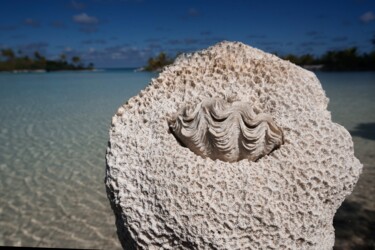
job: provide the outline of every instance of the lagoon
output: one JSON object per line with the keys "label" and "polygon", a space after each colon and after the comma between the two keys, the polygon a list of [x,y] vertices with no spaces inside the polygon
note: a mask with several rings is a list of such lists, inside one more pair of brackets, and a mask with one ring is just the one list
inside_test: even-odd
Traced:
{"label": "lagoon", "polygon": [[[15,246],[115,249],[120,247],[116,234],[114,216],[107,199],[104,185],[105,165],[105,155],[111,118],[121,104],[147,86],[156,74],[129,70],[104,70],[106,71],[87,72],[24,73],[20,74],[0,73],[0,245]],[[374,225],[375,203],[374,193],[375,165],[375,72],[343,73],[330,73],[318,72],[317,74],[330,101],[329,107],[333,120],[347,128],[352,134],[355,147],[355,154],[364,165],[364,172],[352,195],[348,197],[335,217],[336,243],[337,248],[364,246],[374,246],[374,241],[371,237],[371,225]]]}

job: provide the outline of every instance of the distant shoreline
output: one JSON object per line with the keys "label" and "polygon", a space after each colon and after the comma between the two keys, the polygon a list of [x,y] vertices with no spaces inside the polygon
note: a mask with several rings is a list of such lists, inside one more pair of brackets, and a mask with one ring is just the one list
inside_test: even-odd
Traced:
{"label": "distant shoreline", "polygon": [[53,73],[58,72],[56,73],[63,72],[97,72],[110,71],[114,72],[119,71],[123,71],[140,72],[148,72],[146,71],[139,70],[138,71],[139,67],[131,67],[127,68],[104,68],[84,69],[70,69],[54,70],[36,69],[32,69],[12,70],[0,70],[0,74],[3,73],[14,74],[33,73]]}
{"label": "distant shoreline", "polygon": [[[110,71],[114,72],[125,71],[130,71],[136,73],[160,73],[162,70],[149,71],[144,69],[143,67],[132,67],[130,68],[106,68],[84,69],[61,70],[32,69],[28,70],[18,70],[4,71],[0,71],[0,74],[23,74],[34,73],[38,74],[43,73],[54,73],[75,72],[93,72],[91,73],[97,72]],[[359,72],[357,73],[364,72],[375,72],[374,70],[357,70],[359,69],[351,70],[330,70],[324,69],[324,65],[297,65],[305,69],[313,72],[336,73],[352,73]]]}
{"label": "distant shoreline", "polygon": [[104,70],[98,69],[81,69],[73,70],[75,69],[69,70],[52,70],[38,69],[34,70],[28,69],[24,69],[20,70],[0,71],[0,73],[12,73],[16,74],[29,73],[43,73],[60,72],[91,72],[102,71]]}

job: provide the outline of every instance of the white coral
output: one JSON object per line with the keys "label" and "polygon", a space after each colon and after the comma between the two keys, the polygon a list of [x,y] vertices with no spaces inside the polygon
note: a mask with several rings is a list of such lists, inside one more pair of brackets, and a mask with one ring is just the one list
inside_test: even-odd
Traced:
{"label": "white coral", "polygon": [[209,157],[214,160],[219,159],[223,161],[232,162],[247,159],[254,161],[268,154],[280,146],[283,142],[283,134],[281,130],[275,123],[270,115],[266,114],[256,114],[253,109],[250,103],[240,102],[230,103],[220,99],[208,99],[194,106],[189,106],[180,111],[169,123],[170,128],[176,139],[195,153],[204,157]]}
{"label": "white coral", "polygon": [[[330,113],[327,109],[328,100],[320,83],[314,74],[288,62],[241,43],[223,42],[203,51],[180,57],[174,64],[169,66],[143,91],[121,107],[113,118],[107,155],[106,185],[110,202],[115,213],[119,237],[125,249],[321,249],[332,249],[334,242],[333,216],[345,197],[351,193],[362,169],[361,163],[355,158],[350,134],[341,126],[332,122]],[[257,120],[268,120],[258,116],[261,112],[271,115],[283,132],[285,143],[278,149],[256,161],[245,160],[234,162],[206,159],[179,145],[170,133],[166,118],[188,104],[197,103],[213,98],[245,101],[251,104]],[[231,117],[234,110],[248,110],[248,103],[242,108],[240,103],[224,104],[225,114],[215,117]],[[194,118],[195,105],[182,116]],[[267,121],[270,131],[274,133],[273,126]],[[232,139],[232,129],[225,128]]]}

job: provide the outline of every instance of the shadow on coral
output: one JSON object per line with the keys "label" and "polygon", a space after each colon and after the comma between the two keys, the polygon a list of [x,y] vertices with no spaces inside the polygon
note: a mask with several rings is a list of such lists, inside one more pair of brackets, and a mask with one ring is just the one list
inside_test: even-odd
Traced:
{"label": "shadow on coral", "polygon": [[[132,250],[136,250],[137,248],[136,243],[132,238],[129,231],[124,227],[125,221],[124,223],[124,219],[121,215],[121,209],[112,202],[110,202],[110,204],[114,213],[116,219],[117,235],[123,248],[123,249]],[[107,195],[110,201],[114,200],[112,189],[111,191],[109,187],[106,187]]]}
{"label": "shadow on coral", "polygon": [[350,133],[353,136],[361,137],[366,139],[375,140],[375,123],[361,123],[355,127],[354,130],[351,130]]}
{"label": "shadow on coral", "polygon": [[359,249],[375,249],[375,240],[374,236],[375,228],[375,211],[373,211],[363,208],[361,204],[356,202],[350,201],[345,201],[341,206],[337,212],[334,218],[333,224],[335,229],[335,243],[334,250]]}
{"label": "shadow on coral", "polygon": [[[127,219],[123,217],[121,212],[121,208],[119,204],[115,202],[116,200],[114,193],[117,192],[113,189],[113,185],[106,185],[106,191],[109,202],[114,213],[116,222],[115,222],[117,230],[117,235],[121,244],[123,248],[123,249],[130,250],[136,250],[138,249],[136,243],[132,237],[129,231],[124,225],[126,224],[125,221]],[[104,180],[104,184],[105,183],[109,182],[110,177],[107,174]],[[108,164],[107,163],[106,166],[107,172],[109,168]],[[110,146],[110,142],[108,142],[108,146]]]}

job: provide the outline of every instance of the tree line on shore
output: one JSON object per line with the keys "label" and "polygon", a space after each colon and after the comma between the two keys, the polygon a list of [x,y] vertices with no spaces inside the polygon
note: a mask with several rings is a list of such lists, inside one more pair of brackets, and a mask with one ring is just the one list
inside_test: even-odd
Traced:
{"label": "tree line on shore", "polygon": [[[295,64],[311,69],[317,69],[325,71],[375,71],[375,51],[360,54],[355,46],[354,47],[341,50],[334,50],[328,51],[319,57],[314,56],[310,54],[306,54],[299,56],[291,54],[283,56],[278,55],[278,56]],[[84,65],[79,56],[73,56],[69,62],[67,57],[65,54],[61,54],[58,60],[48,60],[36,50],[32,56],[25,55],[20,51],[18,51],[18,55],[11,49],[2,49],[0,52],[0,71],[12,71],[35,70],[55,71],[64,70],[90,70],[94,69],[94,64],[91,63]],[[160,71],[165,66],[173,63],[176,57],[170,57],[165,52],[161,52],[157,56],[150,58],[147,63],[142,69],[146,71]],[[375,37],[373,43],[375,46]]]}
{"label": "tree line on shore", "polygon": [[0,71],[6,71],[43,70],[48,71],[71,70],[90,70],[94,69],[94,63],[89,63],[88,65],[84,65],[79,56],[74,56],[71,58],[71,62],[69,62],[67,57],[65,54],[61,54],[59,60],[49,60],[44,57],[39,51],[35,51],[32,57],[27,55],[23,55],[22,51],[18,51],[18,55],[11,49],[2,49],[0,53]]}
{"label": "tree line on shore", "polygon": [[[364,53],[360,54],[355,46],[347,49],[339,50],[334,50],[328,51],[319,57],[314,56],[310,54],[305,54],[300,56],[289,54],[285,56],[281,56],[276,53],[275,54],[285,60],[289,60],[291,62],[300,66],[312,69],[317,69],[325,71],[375,71],[375,50],[369,53]],[[159,71],[165,66],[171,64],[175,60],[171,57],[168,57],[163,51],[160,54],[153,58],[149,58],[147,65],[143,67],[144,70],[149,71]],[[374,46],[375,44],[375,37],[374,39]]]}
{"label": "tree line on shore", "polygon": [[328,51],[319,57],[315,57],[310,54],[306,54],[301,56],[297,56],[290,54],[280,58],[282,58],[300,66],[320,66],[320,70],[331,71],[375,71],[375,50],[369,53],[358,53],[358,49],[356,47],[352,47],[347,49],[339,50]]}
{"label": "tree line on shore", "polygon": [[143,67],[143,70],[148,71],[159,71],[164,67],[170,64],[172,64],[177,56],[174,58],[167,56],[168,55],[164,52],[160,52],[156,57],[152,58],[152,57],[148,59],[147,65]]}

